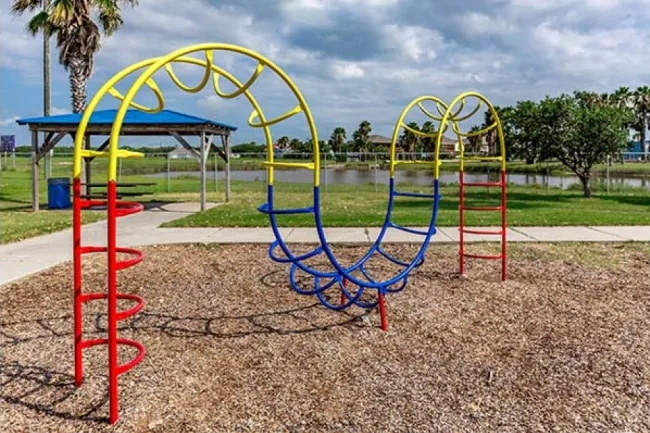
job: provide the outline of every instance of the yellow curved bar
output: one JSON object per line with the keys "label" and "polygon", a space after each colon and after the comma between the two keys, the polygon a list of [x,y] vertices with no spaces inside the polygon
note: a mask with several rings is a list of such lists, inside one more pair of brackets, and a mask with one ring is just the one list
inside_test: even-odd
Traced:
{"label": "yellow curved bar", "polygon": [[460,136],[463,137],[472,137],[484,134],[492,130],[497,127],[497,123],[496,122],[492,124],[487,127],[480,130],[466,133],[462,133],[459,128],[459,125],[455,122],[454,122],[452,127],[455,133]]}
{"label": "yellow curved bar", "polygon": [[[451,102],[445,112],[440,122],[444,124],[452,120],[452,109],[467,98],[472,97],[477,99],[481,102],[485,104],[494,119],[498,135],[500,150],[500,156],[496,157],[500,162],[501,171],[505,171],[506,167],[506,156],[505,141],[504,139],[502,125],[497,112],[487,98],[480,93],[471,91],[460,94]],[[439,136],[436,141],[435,153],[434,160],[438,161],[442,140],[442,136]],[[460,148],[461,152],[460,159],[460,169],[463,170],[464,148],[460,136],[459,138]],[[439,167],[437,164],[434,170],[435,170],[435,178],[439,180]]]}
{"label": "yellow curved bar", "polygon": [[[163,110],[164,104],[164,98],[160,89],[154,80],[150,79],[151,80],[147,80],[146,84],[153,92],[157,100],[158,105],[154,109],[134,102],[131,103],[131,107],[138,109],[138,110],[150,113],[157,113]],[[125,98],[117,89],[113,87],[108,90],[109,94],[115,98],[121,101]]]}
{"label": "yellow curved bar", "polygon": [[264,64],[260,63],[259,62],[254,73],[244,85],[240,87],[236,90],[230,93],[226,93],[222,91],[219,87],[218,82],[219,78],[219,74],[215,73],[213,81],[213,87],[216,94],[222,98],[227,99],[231,99],[236,97],[240,95],[250,88],[253,83],[254,83],[264,70]]}
{"label": "yellow curved bar", "polygon": [[254,120],[255,118],[259,117],[259,113],[255,110],[250,114],[248,121],[249,126],[257,128],[261,127],[270,126],[281,122],[301,112],[303,108],[299,104],[291,110],[277,117],[272,119],[265,122],[260,121],[259,123],[255,123]]}
{"label": "yellow curved bar", "polygon": [[[117,169],[117,159],[114,152],[118,148],[119,136],[124,118],[130,104],[139,90],[149,78],[162,67],[188,54],[206,50],[225,50],[245,55],[265,64],[275,72],[287,85],[294,94],[298,101],[298,105],[304,113],[312,136],[314,153],[314,185],[319,187],[320,155],[317,132],[310,110],[300,91],[290,78],[281,69],[268,59],[253,51],[235,45],[216,43],[205,43],[179,49],[165,56],[159,58],[144,71],[136,80],[126,94],[117,112],[111,131],[109,148],[112,154],[109,160],[108,174],[109,180],[115,180]],[[256,108],[254,112],[260,117],[260,126],[268,123],[263,120],[261,111]],[[270,162],[273,150],[272,143],[267,143]],[[269,180],[271,183],[273,178],[269,176]]]}
{"label": "yellow curved bar", "polygon": [[[416,130],[403,123],[401,127],[415,135],[423,137],[433,138],[437,138],[440,132],[428,133],[423,132],[418,130]],[[443,132],[444,134],[444,129]]]}
{"label": "yellow curved bar", "polygon": [[[402,111],[395,125],[391,141],[390,154],[390,179],[394,178],[396,163],[396,147],[399,136],[399,132],[404,124],[404,120],[406,116],[416,104],[425,101],[439,102],[444,104],[439,98],[432,96],[421,96],[411,101]],[[437,134],[438,140],[440,140],[443,134]],[[436,130],[441,131],[440,127]],[[444,127],[443,132],[444,134]]]}
{"label": "yellow curved bar", "polygon": [[[117,92],[113,86],[123,78],[137,70],[154,63],[159,58],[151,58],[135,64],[124,69],[113,76],[96,94],[91,101],[84,115],[85,121],[82,117],[75,139],[75,153],[73,173],[74,177],[79,177],[81,173],[81,161],[84,156],[82,152],[83,139],[92,110],[107,92],[117,97],[116,93],[120,95],[118,99],[123,100],[122,95]],[[214,72],[223,76],[227,79],[234,85],[239,88],[244,87],[236,78],[226,71],[212,64],[211,67]],[[274,155],[272,151],[273,147],[273,143],[270,131],[268,127],[263,127],[267,148],[272,150],[268,156],[268,160],[272,162]],[[260,106],[250,92],[244,90],[244,94],[252,105],[254,109],[261,113],[260,118],[263,122],[265,119]],[[191,57],[181,57],[175,61],[207,67],[207,62]],[[158,87],[152,79],[145,82],[151,87],[158,90],[156,94],[159,100],[160,110],[164,104],[164,100]],[[152,111],[157,109],[150,109],[132,101],[131,106],[136,108],[142,107],[143,111]],[[273,168],[269,167],[269,174],[272,182],[273,174]]]}
{"label": "yellow curved bar", "polygon": [[[83,114],[76,132],[74,143],[73,174],[73,178],[80,178],[82,169],[82,161],[83,157],[81,152],[83,149],[83,142],[89,121],[92,115],[102,98],[121,80],[132,73],[149,65],[155,61],[155,58],[138,62],[125,68],[117,73],[103,84],[88,104]],[[162,93],[159,97],[162,98]]]}
{"label": "yellow curved bar", "polygon": [[[174,83],[182,90],[189,93],[197,93],[203,89],[209,81],[212,71],[210,67],[205,68],[204,76],[197,86],[193,87],[188,86],[181,82],[178,78],[173,69],[172,63],[171,62],[164,65],[164,68]],[[205,65],[213,65],[212,59],[213,59],[212,51],[206,49],[205,54],[206,60]]]}

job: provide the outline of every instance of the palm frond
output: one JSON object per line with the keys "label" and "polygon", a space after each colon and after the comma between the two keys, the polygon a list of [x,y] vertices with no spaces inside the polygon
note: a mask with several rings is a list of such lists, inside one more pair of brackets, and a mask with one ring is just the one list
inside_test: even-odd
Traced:
{"label": "palm frond", "polygon": [[32,11],[38,8],[42,8],[42,0],[14,0],[11,9],[12,14],[19,15],[27,11]]}
{"label": "palm frond", "polygon": [[104,32],[108,36],[112,35],[119,27],[123,25],[123,20],[119,12],[119,8],[109,9],[101,10],[99,16],[99,21]]}
{"label": "palm frond", "polygon": [[49,15],[46,11],[42,11],[34,16],[27,22],[26,27],[29,33],[34,36],[43,30],[49,30],[51,26],[50,27],[49,20]]}
{"label": "palm frond", "polygon": [[50,20],[52,24],[56,26],[61,27],[70,23],[73,19],[75,15],[82,14],[82,11],[75,10],[75,0],[54,0],[51,5],[51,14]]}

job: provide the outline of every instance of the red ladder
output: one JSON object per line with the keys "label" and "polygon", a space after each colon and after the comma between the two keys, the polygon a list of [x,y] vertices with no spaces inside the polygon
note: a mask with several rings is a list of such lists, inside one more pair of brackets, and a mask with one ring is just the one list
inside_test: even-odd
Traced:
{"label": "red ladder", "polygon": [[[507,260],[506,241],[507,226],[506,223],[506,171],[501,169],[499,182],[464,182],[464,175],[463,164],[461,163],[459,177],[460,192],[459,197],[460,226],[459,230],[460,238],[459,246],[460,266],[460,275],[464,274],[465,268],[465,259],[469,258],[489,260],[501,260],[501,280],[506,281]],[[465,234],[484,235],[492,235],[501,237],[501,253],[497,255],[471,254],[465,252]],[[501,202],[499,206],[465,206],[465,187],[497,187],[501,189]],[[483,211],[500,212],[501,216],[501,226],[499,230],[482,230],[467,228],[465,225],[465,211]]]}
{"label": "red ladder", "polygon": [[[107,183],[107,200],[90,200],[82,198],[80,178],[75,178],[73,185],[73,242],[74,290],[75,382],[78,388],[83,382],[83,349],[103,344],[108,344],[110,423],[114,424],[118,419],[118,376],[136,366],[144,358],[145,350],[142,344],[129,339],[117,338],[117,322],[128,318],[138,313],[144,307],[144,300],[137,295],[117,293],[117,272],[140,263],[144,254],[139,250],[117,246],[117,218],[143,211],[141,203],[117,201],[115,180]],[[82,293],[82,256],[89,253],[106,252],[108,263],[108,291],[104,293]],[[96,206],[106,206],[108,211],[107,226],[107,246],[81,246],[81,210]],[[105,298],[108,302],[108,338],[83,339],[82,319],[84,303]],[[118,345],[124,345],[136,348],[139,352],[133,359],[123,364],[118,364]],[[120,299],[136,302],[133,307],[122,311],[117,311],[117,303]],[[117,253],[126,254],[131,257],[123,260],[117,259]]]}

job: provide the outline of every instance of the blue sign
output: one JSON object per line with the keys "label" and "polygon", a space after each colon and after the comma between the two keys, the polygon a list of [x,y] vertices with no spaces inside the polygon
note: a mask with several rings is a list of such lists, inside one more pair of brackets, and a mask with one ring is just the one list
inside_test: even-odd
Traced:
{"label": "blue sign", "polygon": [[4,136],[0,136],[0,152],[11,152],[15,151],[15,135],[2,135]]}

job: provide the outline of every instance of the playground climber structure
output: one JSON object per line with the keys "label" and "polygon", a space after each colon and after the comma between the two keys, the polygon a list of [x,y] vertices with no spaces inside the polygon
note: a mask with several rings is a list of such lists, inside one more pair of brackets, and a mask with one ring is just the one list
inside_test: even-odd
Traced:
{"label": "playground climber structure", "polygon": [[[118,377],[137,365],[144,357],[145,349],[139,342],[117,337],[117,323],[138,313],[144,307],[144,299],[131,294],[118,293],[117,273],[139,263],[144,257],[140,250],[117,246],[117,218],[143,211],[142,204],[117,200],[117,168],[119,159],[143,157],[141,153],[120,149],[119,140],[123,121],[130,108],[152,113],[162,110],[165,104],[162,92],[153,76],[163,68],[175,85],[185,92],[198,93],[210,83],[218,96],[225,99],[245,96],[252,108],[247,125],[262,130],[266,141],[267,201],[257,209],[268,216],[275,239],[268,249],[271,260],[289,265],[289,284],[299,294],[316,296],[325,307],[334,310],[343,310],[352,306],[370,309],[378,307],[382,329],[386,330],[388,325],[385,296],[405,290],[411,272],[423,263],[426,250],[432,237],[436,234],[436,219],[440,199],[439,176],[442,163],[439,156],[443,134],[448,131],[457,136],[460,162],[460,207],[459,259],[460,273],[464,273],[466,259],[471,258],[501,261],[501,280],[506,280],[506,164],[503,134],[498,115],[488,100],[477,92],[463,93],[447,104],[435,96],[421,96],[412,100],[400,114],[394,128],[390,152],[390,176],[388,201],[385,219],[377,238],[365,254],[353,264],[344,266],[337,259],[327,240],[321,217],[320,170],[320,152],[317,131],[309,106],[297,86],[278,66],[260,54],[239,46],[217,43],[206,43],[179,49],[165,56],[142,61],[125,68],[103,84],[86,108],[76,134],[73,173],[73,222],[75,369],[75,385],[80,386],[83,381],[83,349],[102,344],[108,344],[110,423],[118,421]],[[313,161],[301,163],[275,161],[271,126],[298,115],[303,115],[310,133],[313,150]],[[313,171],[313,204],[300,208],[277,208],[274,204],[274,170],[282,168],[302,169]],[[254,83],[267,70],[281,79],[295,96],[296,104],[282,115],[268,119],[253,94]],[[111,130],[108,148],[104,152],[84,149],[84,136],[92,114],[107,94],[121,101]],[[296,254],[283,239],[276,220],[279,215],[291,216],[298,214],[312,214],[320,243],[309,252]],[[82,195],[82,168],[84,158],[108,158],[107,197],[101,201]],[[82,258],[86,253],[107,253],[107,291],[103,293],[85,293],[82,289]],[[395,171],[411,164],[429,165],[435,177],[430,194],[399,191],[395,183]],[[403,129],[419,136],[435,139],[435,155],[432,160],[414,161],[396,160],[396,148],[400,133]],[[107,206],[107,246],[82,245],[81,216],[82,210],[98,206]],[[431,215],[427,229],[405,227],[392,222],[393,207],[399,206],[401,198],[420,200],[430,203]],[[84,339],[82,327],[83,304],[98,299],[107,299],[108,310],[107,338]],[[381,246],[388,230],[397,230],[422,237],[421,244],[415,256],[408,260],[391,255]],[[463,176],[464,162],[473,159],[498,161],[501,167],[500,180],[496,182],[466,183]],[[249,78],[244,83],[214,62],[216,54],[229,51],[254,60],[257,64]],[[485,134],[494,130],[498,139],[499,154],[487,156],[465,155],[464,138]],[[500,189],[500,205],[488,207],[475,207],[465,204],[464,191],[471,187],[494,187]],[[500,241],[500,253],[495,255],[470,254],[464,250],[466,234],[497,236]],[[500,212],[502,225],[496,229],[487,230],[464,227],[464,213],[473,211]],[[469,133],[462,132],[461,123],[476,114],[482,107],[489,109],[495,122],[481,130]],[[437,124],[436,132],[426,133],[408,128],[405,119],[410,112],[416,109]],[[193,65],[204,70],[200,83],[192,87],[180,80],[174,70],[176,64]],[[372,257],[395,264],[398,270],[388,278],[380,278],[365,267]],[[155,107],[144,106],[134,100],[143,86],[149,87],[158,103]],[[137,355],[129,362],[118,364],[118,348],[121,344],[137,348]],[[122,95],[115,86],[132,74],[139,74],[128,90]],[[317,268],[307,263],[314,258],[325,258],[330,269]],[[118,300],[132,301],[133,307],[118,312]],[[220,86],[220,79],[226,80],[236,89],[226,93]]]}

